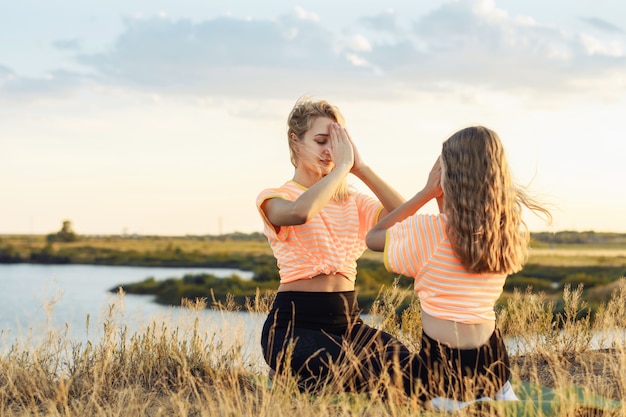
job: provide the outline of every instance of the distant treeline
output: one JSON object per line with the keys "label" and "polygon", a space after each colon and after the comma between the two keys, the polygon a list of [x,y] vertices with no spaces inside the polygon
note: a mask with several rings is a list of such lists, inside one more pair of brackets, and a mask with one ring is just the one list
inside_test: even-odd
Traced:
{"label": "distant treeline", "polygon": [[[262,233],[232,233],[218,236],[196,236],[176,237],[177,240],[230,242],[229,250],[223,249],[216,249],[210,252],[202,252],[194,248],[185,250],[175,244],[164,245],[158,249],[135,249],[99,246],[92,239],[106,240],[107,237],[96,238],[88,237],[82,245],[80,235],[74,244],[61,242],[51,243],[50,239],[40,246],[28,244],[12,245],[10,239],[0,236],[0,263],[71,264],[182,267],[233,268],[252,272],[254,282],[278,282],[279,276],[275,258],[265,245],[266,239]],[[588,287],[606,284],[626,274],[623,268],[613,266],[593,267],[550,267],[543,265],[528,264],[521,272],[511,275],[507,281],[507,290],[531,285],[538,290],[562,290],[564,284],[583,284]],[[535,245],[547,245],[564,244],[568,245],[585,244],[606,245],[626,243],[626,234],[613,233],[579,232],[563,231],[553,233],[543,232],[530,234]],[[386,271],[382,263],[362,258],[359,262],[359,281],[369,288],[394,279],[393,274]],[[238,251],[242,246],[233,242],[263,242],[264,251]],[[147,241],[151,240],[168,241],[168,237],[156,236],[129,236],[124,239]],[[217,248],[227,247],[221,244]]]}
{"label": "distant treeline", "polygon": [[585,231],[581,232],[573,231],[561,231],[557,232],[535,232],[531,233],[531,240],[535,242],[539,242],[547,244],[585,244],[618,245],[626,244],[626,233],[615,233],[603,232]]}
{"label": "distant treeline", "polygon": [[[113,238],[131,241],[165,241],[172,239],[191,241],[236,242],[266,242],[265,236],[258,232],[248,234],[239,232],[220,235],[205,235],[176,237],[127,235],[121,236],[80,236],[71,231],[71,239],[60,239],[68,234],[65,222],[64,227],[60,232],[48,235],[43,245],[15,244],[10,236],[6,237],[0,236],[0,263],[87,264],[148,266],[199,267],[234,267],[255,272],[255,281],[269,281],[277,279],[275,268],[267,267],[275,262],[269,248],[262,254],[239,254],[236,248],[223,252],[209,254],[195,250],[183,250],[179,247],[171,244],[158,250],[142,250],[99,246],[96,242]],[[604,233],[589,231],[582,232],[570,231],[531,233],[532,246],[581,245],[626,245],[626,233]]]}
{"label": "distant treeline", "polygon": [[[571,231],[566,230],[555,232],[530,232],[531,242],[537,243],[538,242],[546,244],[595,244],[618,245],[626,244],[626,233],[585,231]],[[228,240],[251,241],[265,241],[266,237],[261,232],[256,232],[247,234],[238,232],[220,235],[206,235],[198,237],[224,241]],[[194,238],[190,235],[189,238]]]}

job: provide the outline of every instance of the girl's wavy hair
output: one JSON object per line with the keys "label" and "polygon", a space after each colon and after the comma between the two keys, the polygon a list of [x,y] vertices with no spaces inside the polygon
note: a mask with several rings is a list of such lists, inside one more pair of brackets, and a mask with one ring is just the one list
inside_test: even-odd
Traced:
{"label": "girl's wavy hair", "polygon": [[[335,106],[324,100],[313,100],[308,97],[300,97],[289,114],[287,123],[288,127],[287,131],[290,154],[290,160],[294,167],[298,167],[298,159],[302,156],[294,145],[298,141],[302,141],[306,133],[312,126],[315,120],[320,117],[326,117],[345,127],[345,120],[339,109]],[[340,201],[347,199],[352,193],[346,178],[335,192],[333,199]]]}
{"label": "girl's wavy hair", "polygon": [[530,234],[522,217],[523,206],[544,215],[547,220],[551,222],[551,214],[529,196],[522,188],[513,182],[502,143],[496,132],[481,126],[476,126],[463,129],[455,133],[443,143],[441,158],[444,168],[442,183],[444,194],[444,208],[447,218],[447,232],[455,252],[469,271],[476,273],[502,273],[509,274],[521,270],[527,258]]}

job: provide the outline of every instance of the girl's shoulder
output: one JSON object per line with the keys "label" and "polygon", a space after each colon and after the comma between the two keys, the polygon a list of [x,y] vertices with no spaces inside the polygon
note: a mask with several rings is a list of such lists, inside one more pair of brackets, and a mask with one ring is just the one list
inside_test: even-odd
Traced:
{"label": "girl's shoulder", "polygon": [[275,198],[294,199],[305,191],[306,191],[306,187],[299,184],[292,180],[289,180],[282,185],[278,187],[272,188],[267,188],[261,191],[257,196],[257,200],[265,200],[271,198]]}
{"label": "girl's shoulder", "polygon": [[420,223],[424,224],[433,225],[446,225],[447,221],[445,214],[441,213],[419,213],[419,212],[412,215],[411,218],[412,218]]}

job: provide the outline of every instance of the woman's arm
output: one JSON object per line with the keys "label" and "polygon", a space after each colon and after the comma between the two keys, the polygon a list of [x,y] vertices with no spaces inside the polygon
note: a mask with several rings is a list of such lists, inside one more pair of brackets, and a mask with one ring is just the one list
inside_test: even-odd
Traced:
{"label": "woman's arm", "polygon": [[405,199],[393,188],[368,166],[363,165],[358,171],[354,170],[351,172],[357,177],[373,192],[384,207],[380,215],[380,219],[384,218],[391,212],[404,203]]}
{"label": "woman's arm", "polygon": [[405,198],[387,183],[363,161],[349,133],[344,128],[344,133],[352,145],[354,154],[354,164],[350,172],[358,177],[376,196],[384,208],[380,216],[381,219],[405,202]]}
{"label": "woman's arm", "polygon": [[437,159],[429,175],[427,183],[424,188],[420,191],[412,198],[394,210],[371,229],[366,236],[366,243],[369,249],[376,251],[383,251],[385,246],[386,232],[388,228],[414,214],[429,201],[434,198],[439,198],[442,193],[440,182],[441,172],[439,159]]}
{"label": "woman's arm", "polygon": [[350,171],[354,163],[354,154],[350,141],[341,133],[339,125],[334,124],[330,126],[331,156],[335,164],[335,168],[327,175],[322,178],[304,192],[294,201],[290,201],[280,198],[272,198],[265,201],[261,207],[270,222],[275,226],[283,226],[303,224],[320,212],[323,207],[327,204]]}
{"label": "woman's arm", "polygon": [[276,226],[282,226],[303,224],[319,213],[324,206],[328,203],[334,194],[338,186],[349,172],[349,168],[345,167],[337,167],[331,172],[299,196],[295,201],[291,201],[280,198],[272,198],[265,201],[261,206],[269,221]]}

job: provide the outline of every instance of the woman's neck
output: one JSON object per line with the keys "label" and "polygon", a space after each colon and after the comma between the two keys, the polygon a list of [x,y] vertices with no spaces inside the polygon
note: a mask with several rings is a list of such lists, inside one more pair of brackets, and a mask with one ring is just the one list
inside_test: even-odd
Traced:
{"label": "woman's neck", "polygon": [[322,177],[318,174],[314,174],[308,171],[296,169],[294,173],[293,180],[304,187],[309,188],[319,181]]}

